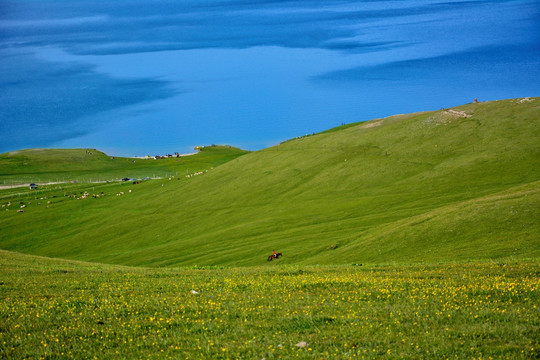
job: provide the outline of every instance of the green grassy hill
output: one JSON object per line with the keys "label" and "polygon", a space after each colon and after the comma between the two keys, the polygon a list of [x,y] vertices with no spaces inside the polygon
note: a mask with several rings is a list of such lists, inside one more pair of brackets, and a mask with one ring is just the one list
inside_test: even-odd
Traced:
{"label": "green grassy hill", "polygon": [[27,190],[23,196],[24,214],[13,210],[17,199],[4,197],[4,207],[11,199],[11,210],[0,212],[0,248],[41,255],[118,264],[158,266],[193,265],[254,265],[263,263],[273,248],[285,255],[275,264],[300,263],[304,264],[445,262],[505,258],[538,258],[540,254],[540,167],[539,98],[470,104],[446,110],[397,116],[349,125],[318,134],[286,142],[274,147],[239,157],[199,176],[172,181],[153,181],[140,184],[107,184],[104,189],[93,188],[89,192],[105,192],[105,197],[78,200],[69,197],[69,192],[80,192],[83,188],[41,190],[51,201],[48,209]]}
{"label": "green grassy hill", "polygon": [[10,184],[77,181],[82,182],[116,180],[126,177],[135,178],[177,176],[192,172],[209,169],[244,154],[249,152],[230,146],[207,146],[195,155],[168,158],[156,160],[119,157],[113,157],[94,149],[31,149],[8,152],[0,155],[0,185]]}

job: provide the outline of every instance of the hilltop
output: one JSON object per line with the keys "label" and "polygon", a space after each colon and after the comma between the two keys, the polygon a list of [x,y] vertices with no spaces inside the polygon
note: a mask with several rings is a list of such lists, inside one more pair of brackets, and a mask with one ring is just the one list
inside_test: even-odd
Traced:
{"label": "hilltop", "polygon": [[27,184],[31,182],[67,182],[71,181],[88,182],[93,182],[117,180],[127,177],[132,178],[148,178],[176,176],[194,171],[206,170],[219,165],[249,152],[238,148],[226,145],[200,147],[200,151],[190,156],[172,156],[156,160],[152,159],[111,156],[95,149],[31,149],[21,150],[0,154],[0,184]]}
{"label": "hilltop", "polygon": [[[36,204],[29,191],[22,195],[27,206],[22,214],[11,210],[0,212],[0,249],[80,260],[140,266],[215,265],[255,265],[263,263],[273,247],[285,255],[278,264],[297,263],[308,264],[448,262],[487,259],[526,259],[540,256],[538,208],[540,201],[540,170],[537,165],[540,156],[539,97],[463,105],[450,109],[397,116],[344,126],[321,133],[286,142],[274,147],[240,156],[198,176],[174,181],[151,181],[140,184],[118,184],[103,190],[106,196],[98,199],[73,200],[63,195],[72,190],[55,188],[41,190],[41,195],[55,196],[47,208]],[[4,205],[11,199],[3,197]]]}

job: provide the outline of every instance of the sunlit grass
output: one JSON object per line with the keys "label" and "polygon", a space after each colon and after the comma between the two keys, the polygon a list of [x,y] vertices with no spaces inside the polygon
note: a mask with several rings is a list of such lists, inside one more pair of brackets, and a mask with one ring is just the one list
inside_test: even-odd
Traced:
{"label": "sunlit grass", "polygon": [[[152,269],[117,267],[53,260],[2,252],[0,258],[0,358],[99,358],[249,359],[296,358],[341,359],[353,358],[378,359],[382,358],[471,359],[531,359],[538,356],[540,321],[540,266],[537,262],[521,263],[489,263],[413,266],[266,267],[218,269]],[[302,341],[309,345],[297,347]]]}
{"label": "sunlit grass", "polygon": [[[470,117],[460,117],[446,110],[399,116],[346,126],[327,132],[294,140],[263,150],[240,156],[212,169],[203,162],[204,156],[217,161],[230,149],[210,148],[190,158],[200,167],[188,166],[188,174],[136,184],[73,184],[42,187],[36,191],[25,189],[0,190],[0,249],[40,255],[114,264],[145,266],[215,265],[250,266],[262,264],[273,249],[283,253],[280,264],[415,263],[540,258],[540,222],[538,216],[540,194],[539,97],[530,101],[508,100],[459,106],[451,110],[466,113]],[[77,200],[86,191],[89,195],[105,193],[105,197]],[[161,160],[140,160],[158,164]],[[185,158],[177,166],[187,166]],[[201,171],[201,176],[185,177]]]}
{"label": "sunlit grass", "polygon": [[64,183],[74,181],[86,183],[118,180],[126,177],[131,178],[182,177],[200,171],[207,170],[236,158],[249,152],[232,146],[206,146],[199,153],[186,156],[166,158],[157,160],[151,159],[129,158],[108,155],[94,149],[35,149],[21,150],[0,154],[0,185],[58,182]]}

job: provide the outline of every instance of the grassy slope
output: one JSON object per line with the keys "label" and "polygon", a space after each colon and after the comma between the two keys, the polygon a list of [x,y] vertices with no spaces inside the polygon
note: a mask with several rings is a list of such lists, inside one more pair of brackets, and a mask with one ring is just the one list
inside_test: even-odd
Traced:
{"label": "grassy slope", "polygon": [[184,156],[180,158],[170,158],[157,160],[111,157],[102,152],[92,149],[32,149],[16,151],[0,154],[0,184],[15,184],[35,182],[52,182],[76,180],[80,181],[117,180],[125,177],[136,178],[173,176],[208,169],[230,160],[248,152],[237,148],[226,146],[215,146],[213,147],[205,147],[203,151],[193,156]]}
{"label": "grassy slope", "polygon": [[29,206],[23,215],[8,210],[0,215],[0,248],[43,255],[130,265],[226,264],[251,265],[261,263],[273,247],[286,254],[278,263],[430,262],[513,257],[520,259],[540,257],[538,209],[540,202],[539,137],[539,98],[531,102],[512,100],[466,105],[454,109],[473,115],[465,119],[445,110],[380,119],[287,142],[275,147],[240,157],[206,174],[183,181],[156,181],[138,185],[124,184],[107,191],[124,191],[126,196],[79,201],[55,200],[50,209]]}

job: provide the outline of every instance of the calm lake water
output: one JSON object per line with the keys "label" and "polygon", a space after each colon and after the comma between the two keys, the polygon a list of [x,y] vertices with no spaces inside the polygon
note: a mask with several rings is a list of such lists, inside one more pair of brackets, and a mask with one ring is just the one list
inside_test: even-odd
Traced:
{"label": "calm lake water", "polygon": [[140,155],[190,151],[196,144],[230,144],[254,150],[273,145],[290,138],[324,130],[342,124],[402,113],[437,109],[479,100],[489,100],[540,95],[539,66],[540,6],[538,1],[249,1],[218,0],[206,1],[57,1],[3,0],[0,4],[0,152],[33,147],[92,147],[117,155]]}

